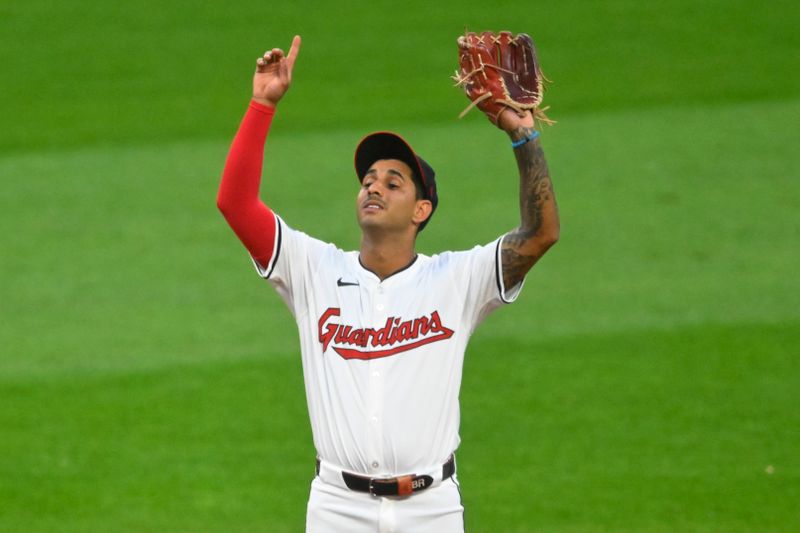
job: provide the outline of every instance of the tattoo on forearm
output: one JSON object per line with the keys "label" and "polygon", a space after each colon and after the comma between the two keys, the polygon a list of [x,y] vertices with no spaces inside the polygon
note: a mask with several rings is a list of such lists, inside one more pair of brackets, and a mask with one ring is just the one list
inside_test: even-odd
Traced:
{"label": "tattoo on forearm", "polygon": [[[520,253],[521,246],[540,232],[545,218],[547,208],[556,209],[552,185],[543,151],[537,138],[522,145],[514,150],[520,175],[520,205],[521,223],[519,227],[509,232],[504,238],[501,251],[503,266],[504,287],[509,288],[519,283],[541,254],[535,255],[527,255]],[[510,134],[512,140],[518,140],[531,136],[533,128],[520,128]]]}
{"label": "tattoo on forearm", "polygon": [[502,266],[502,270],[504,287],[507,290],[513,287],[523,280],[528,271],[535,262],[537,258],[519,254],[517,251],[506,244],[507,236],[504,240],[501,250]]}

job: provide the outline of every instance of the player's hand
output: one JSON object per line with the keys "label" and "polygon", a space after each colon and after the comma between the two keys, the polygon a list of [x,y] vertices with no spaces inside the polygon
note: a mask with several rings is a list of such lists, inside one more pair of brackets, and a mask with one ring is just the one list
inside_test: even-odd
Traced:
{"label": "player's hand", "polygon": [[511,132],[516,130],[519,128],[534,128],[534,121],[532,113],[526,110],[522,116],[510,108],[507,108],[498,115],[497,126],[501,129],[507,132]]}
{"label": "player's hand", "polygon": [[274,48],[266,52],[262,57],[257,60],[256,72],[253,81],[253,99],[262,104],[274,107],[287,91],[291,83],[293,67],[301,45],[301,36],[294,36],[288,56],[280,48]]}

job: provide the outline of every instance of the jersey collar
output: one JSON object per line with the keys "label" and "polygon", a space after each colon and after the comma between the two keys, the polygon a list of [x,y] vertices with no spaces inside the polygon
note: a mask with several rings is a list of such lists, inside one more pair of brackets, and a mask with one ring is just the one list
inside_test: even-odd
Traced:
{"label": "jersey collar", "polygon": [[359,266],[365,271],[372,275],[377,279],[379,283],[385,282],[391,278],[411,268],[417,261],[419,257],[419,254],[415,254],[411,261],[406,265],[391,274],[382,280],[379,277],[375,272],[365,266],[362,262],[359,253],[357,257]]}

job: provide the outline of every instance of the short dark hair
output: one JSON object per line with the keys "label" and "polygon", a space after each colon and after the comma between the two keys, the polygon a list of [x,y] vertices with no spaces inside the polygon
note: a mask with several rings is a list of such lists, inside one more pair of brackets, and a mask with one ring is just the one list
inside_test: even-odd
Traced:
{"label": "short dark hair", "polygon": [[[416,193],[415,198],[417,201],[426,199],[423,186],[417,172],[412,168],[412,180],[414,184]],[[419,225],[416,230],[417,236],[421,230],[424,226],[426,222],[432,215],[432,212],[428,218]]]}
{"label": "short dark hair", "polygon": [[425,199],[425,195],[423,186],[417,172],[412,168],[412,180],[415,186],[416,192],[416,200],[420,200]]}

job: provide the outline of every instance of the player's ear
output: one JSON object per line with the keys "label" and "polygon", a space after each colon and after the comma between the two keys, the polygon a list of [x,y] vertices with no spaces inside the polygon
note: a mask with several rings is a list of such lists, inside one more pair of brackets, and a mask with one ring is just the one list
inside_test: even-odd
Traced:
{"label": "player's ear", "polygon": [[416,200],[414,215],[412,220],[418,225],[428,219],[432,212],[432,203],[426,199]]}

